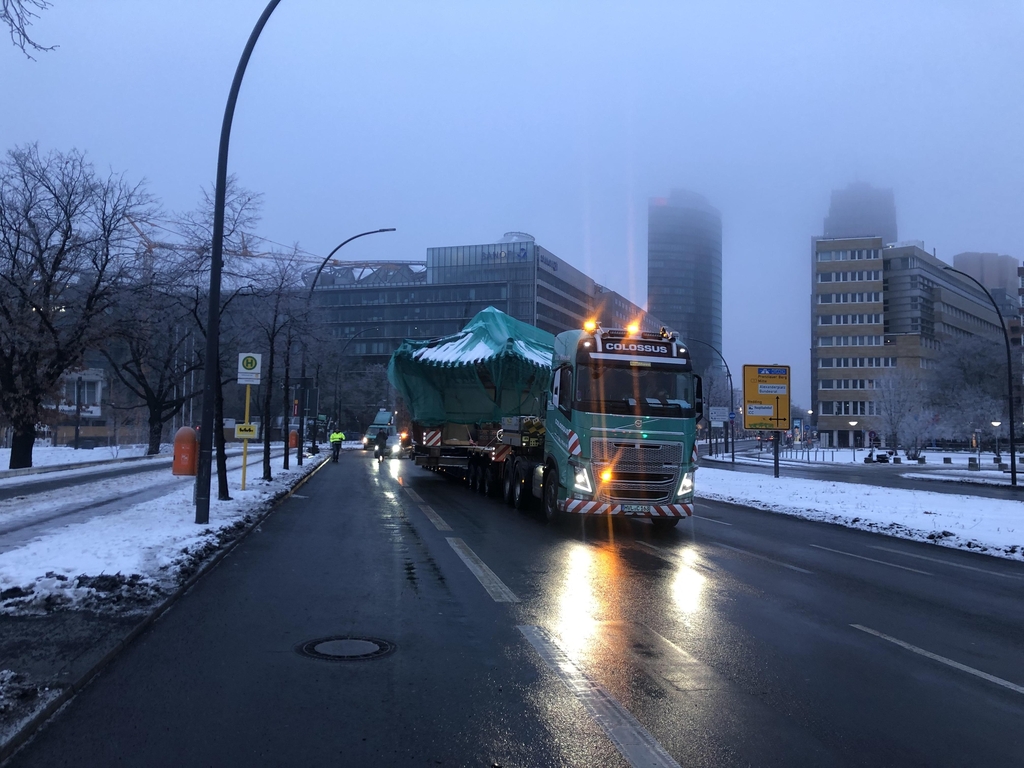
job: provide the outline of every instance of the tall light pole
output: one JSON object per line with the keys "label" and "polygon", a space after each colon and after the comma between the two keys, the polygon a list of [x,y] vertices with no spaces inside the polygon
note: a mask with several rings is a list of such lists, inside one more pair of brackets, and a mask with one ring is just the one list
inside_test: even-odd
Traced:
{"label": "tall light pole", "polygon": [[[855,442],[854,431],[852,428],[850,437],[851,443],[851,447],[853,451],[853,458],[854,464],[856,461],[856,449]],[[855,427],[859,421],[853,420],[848,422],[851,427]]]}
{"label": "tall light pole", "polygon": [[195,488],[196,524],[205,524],[209,522],[211,472],[216,391],[219,386],[219,335],[220,301],[228,157],[231,128],[236,104],[242,80],[254,47],[270,16],[281,0],[270,0],[252,31],[241,56],[230,89],[221,129],[215,190],[207,325],[206,352],[204,371],[204,391],[200,439],[199,462]]}
{"label": "tall light pole", "polygon": [[[307,345],[305,339],[303,340],[299,382],[302,393],[301,397],[302,413],[299,423],[297,464],[301,466],[303,462],[305,427],[307,415],[306,357]],[[335,247],[323,260],[316,272],[311,282],[307,293],[306,302],[307,313],[311,304],[316,284],[323,270],[331,259],[342,247],[356,239],[374,234],[397,231],[395,228],[382,228],[375,230],[363,232],[348,238]],[[313,444],[316,442],[316,436],[314,432]]]}
{"label": "tall light pole", "polygon": [[1004,337],[1007,365],[1007,402],[1009,421],[1009,443],[1011,482],[1011,486],[1017,486],[1017,472],[1015,452],[1016,445],[1015,434],[1015,411],[1013,397],[1013,380],[1011,347],[1007,327],[998,305],[988,290],[976,279],[970,275],[946,265],[944,269],[960,275],[972,281],[985,293],[997,314]]}
{"label": "tall light pole", "polygon": [[[1001,460],[999,448],[999,435],[998,431],[995,431],[996,442],[995,455],[997,462]],[[991,423],[993,427],[997,430],[1000,425],[1001,425],[1002,421],[993,420]]]}
{"label": "tall light pole", "polygon": [[[734,404],[734,393],[732,376],[727,362],[721,352],[715,347],[709,343],[700,340],[690,339],[686,343],[696,343],[707,347],[716,353],[723,363],[726,369],[729,386],[730,415],[735,413]],[[728,425],[726,434],[729,441],[729,448],[731,451],[731,460],[734,465],[735,461],[735,437],[733,429],[733,422],[730,418]]]}

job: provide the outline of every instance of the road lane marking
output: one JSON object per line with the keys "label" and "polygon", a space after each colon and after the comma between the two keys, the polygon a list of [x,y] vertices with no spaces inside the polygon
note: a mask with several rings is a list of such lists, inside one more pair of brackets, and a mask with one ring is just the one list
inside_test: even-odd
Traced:
{"label": "road lane marking", "polygon": [[405,487],[405,491],[416,503],[424,503],[424,501],[415,491],[410,488]]}
{"label": "road lane marking", "polygon": [[792,570],[809,575],[813,575],[812,571],[769,558],[765,556],[729,545],[719,542],[709,542],[715,546],[724,548],[752,557]]}
{"label": "road lane marking", "polygon": [[478,580],[495,602],[514,603],[521,602],[518,598],[482,560],[459,538],[448,537],[447,541],[452,548]]}
{"label": "road lane marking", "polygon": [[734,524],[726,522],[702,516],[694,514],[693,513],[692,517],[718,524],[727,526],[731,526]]}
{"label": "road lane marking", "polygon": [[1013,574],[1006,574],[961,564],[944,560],[906,552],[897,549],[875,545],[868,545],[872,548],[919,559],[969,570],[984,573],[990,575],[1012,579],[1020,579],[1024,577]]}
{"label": "road lane marking", "polygon": [[553,672],[577,698],[630,765],[637,768],[681,768],[659,743],[603,686],[587,677],[545,630],[539,627],[530,625],[521,625],[517,627]]}
{"label": "road lane marking", "polygon": [[450,531],[453,529],[428,505],[424,504],[420,504],[419,507],[439,531]]}
{"label": "road lane marking", "polygon": [[885,565],[891,567],[930,576],[934,575],[932,573],[880,560],[822,546],[811,544],[809,546],[819,549],[863,560]]}
{"label": "road lane marking", "polygon": [[986,680],[1024,695],[1024,687],[1010,682],[947,658],[933,653],[888,635],[858,624],[850,624],[851,627],[880,638],[918,654]]}

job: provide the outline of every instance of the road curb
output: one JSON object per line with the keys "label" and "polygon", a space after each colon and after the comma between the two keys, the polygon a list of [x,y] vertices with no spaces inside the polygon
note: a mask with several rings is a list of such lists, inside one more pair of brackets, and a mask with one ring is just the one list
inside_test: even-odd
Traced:
{"label": "road curb", "polygon": [[38,712],[26,721],[0,748],[0,766],[4,763],[22,746],[60,709],[87,686],[95,677],[139,636],[152,625],[245,539],[271,515],[286,500],[330,462],[330,456],[326,454],[320,464],[290,488],[280,492],[270,499],[266,510],[257,516],[249,526],[227,545],[216,553],[151,612],[118,641],[113,648]]}

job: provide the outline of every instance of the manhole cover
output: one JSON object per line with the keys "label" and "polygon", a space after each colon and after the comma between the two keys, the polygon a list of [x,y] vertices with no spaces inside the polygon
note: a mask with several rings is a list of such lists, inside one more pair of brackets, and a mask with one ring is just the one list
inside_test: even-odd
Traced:
{"label": "manhole cover", "polygon": [[317,659],[332,661],[365,660],[380,658],[393,652],[396,647],[393,643],[377,638],[346,636],[334,636],[309,641],[298,646],[297,650],[301,655]]}

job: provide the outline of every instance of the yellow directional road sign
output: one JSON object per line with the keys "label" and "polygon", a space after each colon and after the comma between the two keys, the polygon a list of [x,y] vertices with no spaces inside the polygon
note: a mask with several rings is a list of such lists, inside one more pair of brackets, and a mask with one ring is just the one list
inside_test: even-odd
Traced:
{"label": "yellow directional road sign", "polygon": [[236,439],[255,439],[257,436],[257,426],[253,424],[235,424],[235,435]]}
{"label": "yellow directional road sign", "polygon": [[744,429],[753,430],[788,430],[790,426],[790,367],[779,365],[766,366],[743,365],[743,417]]}

